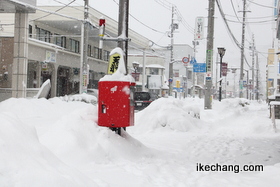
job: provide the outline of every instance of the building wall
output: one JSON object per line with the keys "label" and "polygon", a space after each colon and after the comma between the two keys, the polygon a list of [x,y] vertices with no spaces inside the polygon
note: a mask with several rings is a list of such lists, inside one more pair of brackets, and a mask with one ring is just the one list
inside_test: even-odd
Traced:
{"label": "building wall", "polygon": [[[39,88],[46,79],[51,79],[51,97],[75,93],[78,89],[80,77],[79,70],[81,62],[80,51],[71,51],[70,39],[74,39],[78,42],[81,42],[81,21],[83,18],[83,7],[66,7],[58,13],[68,15],[77,20],[75,20],[51,14],[50,16],[44,16],[49,13],[38,11],[34,14],[29,14],[29,22],[30,26],[29,31],[28,45],[27,96],[31,97],[36,94]],[[9,76],[12,75],[13,51],[13,37],[15,36],[13,24],[15,20],[14,14],[1,14],[1,23],[10,23],[4,26],[3,32],[0,32],[1,50],[0,75],[0,92],[5,92],[5,96],[0,96],[0,100],[8,98],[12,87],[11,82],[12,78],[8,77],[8,80],[2,81],[5,72],[7,71]],[[88,88],[97,88],[98,80],[104,76],[107,71],[109,52],[117,46],[117,42],[111,41],[103,41],[103,52],[102,56],[98,56],[96,51],[99,45],[99,31],[96,27],[90,29],[88,44],[91,46],[91,51],[88,55],[89,75],[89,83]],[[108,33],[113,37],[117,37],[117,22],[103,15],[94,9],[90,8],[90,19],[93,25],[98,25],[99,17],[104,16],[106,19],[106,33]],[[130,45],[141,48],[147,48],[149,41],[148,39],[131,30],[129,30],[129,37],[131,40]],[[50,37],[48,41],[41,41],[42,37],[38,34],[39,28],[49,33]],[[55,44],[55,37],[62,37],[66,37],[66,45],[62,47]],[[162,64],[165,59],[159,58],[153,58],[152,62]],[[51,53],[55,57],[55,61],[49,62],[46,56]],[[39,7],[54,12],[59,7]],[[6,69],[1,67],[7,62]],[[79,48],[81,43],[78,46]]]}

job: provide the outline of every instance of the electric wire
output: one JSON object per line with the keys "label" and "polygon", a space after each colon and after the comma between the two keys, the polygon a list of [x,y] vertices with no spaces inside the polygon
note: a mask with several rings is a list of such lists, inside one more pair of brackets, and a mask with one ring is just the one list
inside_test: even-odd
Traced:
{"label": "electric wire", "polygon": [[[274,18],[274,16],[264,16],[262,17],[247,17],[247,19],[259,19],[270,18]],[[236,17],[236,15],[233,15],[225,14],[226,16],[231,17]],[[239,19],[243,17],[237,17]]]}
{"label": "electric wire", "polygon": [[275,7],[264,5],[254,2],[250,0],[248,0],[249,2],[262,7],[275,9],[276,8],[278,7]]}
{"label": "electric wire", "polygon": [[153,0],[156,2],[167,9],[171,11],[173,6],[174,8],[176,16],[177,14],[178,20],[178,21],[182,23],[182,24],[188,31],[189,32],[192,34],[194,34],[194,28],[190,26],[186,20],[184,18],[179,10],[177,6],[171,3],[166,0]]}
{"label": "electric wire", "polygon": [[[219,9],[221,15],[223,19],[226,26],[228,32],[236,45],[239,49],[241,49],[241,45],[235,37],[232,32],[225,17],[225,15],[221,6],[221,4],[219,0],[216,0],[217,5]],[[245,55],[243,56],[245,61],[249,68],[250,66]]]}
{"label": "electric wire", "polygon": [[[67,7],[72,4],[72,3],[76,1],[77,0],[72,0],[71,2],[67,4],[63,7],[60,8],[55,11],[56,12],[57,12]],[[33,20],[30,21],[37,21],[38,20],[49,16],[53,14],[51,13],[47,13],[49,14],[40,17]]]}
{"label": "electric wire", "polygon": [[[83,22],[83,21],[84,20],[80,19],[66,15],[51,11],[40,8],[36,6],[33,6],[29,4],[23,4],[27,7],[29,7],[36,10],[44,12],[53,14],[59,16],[70,19]],[[21,4],[23,3],[16,0],[9,0],[12,2],[17,3],[21,3]]]}
{"label": "electric wire", "polygon": [[[163,32],[153,28],[149,26],[143,22],[138,19],[130,13],[129,14],[130,18],[131,17],[138,22],[144,26],[150,29],[155,32],[157,32],[162,34],[166,34],[166,32]],[[112,0],[118,5],[120,4],[115,1],[117,0]]]}
{"label": "electric wire", "polygon": [[231,5],[233,9],[235,16],[240,23],[242,22],[240,21],[238,16],[237,15],[235,8],[233,4],[233,1],[231,0]]}

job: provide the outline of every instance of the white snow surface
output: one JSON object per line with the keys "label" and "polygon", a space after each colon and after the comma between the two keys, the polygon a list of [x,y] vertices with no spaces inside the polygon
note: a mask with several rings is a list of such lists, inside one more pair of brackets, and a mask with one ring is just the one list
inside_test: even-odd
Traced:
{"label": "white snow surface", "polygon": [[[98,127],[97,122],[97,105],[79,101],[56,98],[48,99],[19,99],[13,98],[0,102],[0,186],[7,187],[91,187],[95,186],[100,187],[204,187],[222,186],[235,187],[245,187],[249,186],[260,187],[266,186],[275,187],[280,185],[280,145],[279,120],[277,124],[278,132],[274,132],[270,118],[267,104],[237,99],[225,99],[221,102],[213,101],[213,110],[203,110],[204,100],[196,98],[178,99],[169,97],[158,99],[145,109],[135,113],[135,126],[130,127],[120,136],[105,127]],[[238,165],[263,165],[263,171],[242,171],[238,172],[228,171],[196,171],[199,163],[203,164]],[[194,117],[195,112],[200,114],[200,119]]]}

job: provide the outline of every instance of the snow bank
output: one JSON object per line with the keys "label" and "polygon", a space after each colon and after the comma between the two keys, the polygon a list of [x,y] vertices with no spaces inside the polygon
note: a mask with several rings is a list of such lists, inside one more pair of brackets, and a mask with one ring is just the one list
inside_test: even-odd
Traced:
{"label": "snow bank", "polygon": [[149,131],[157,129],[174,130],[183,132],[198,128],[202,126],[204,123],[197,118],[194,118],[200,111],[199,107],[194,104],[191,100],[181,100],[173,98],[161,98],[152,102],[148,107],[141,111],[136,113],[135,122],[135,129],[141,132]]}
{"label": "snow bank", "polygon": [[[272,123],[269,117],[269,112],[267,104],[259,103],[256,101],[252,101],[245,99],[235,98],[237,99],[225,99],[220,102],[215,102],[213,106],[213,110],[203,112],[201,118],[206,119],[210,124],[212,128],[217,128],[217,132],[228,130],[226,132],[242,135],[242,136],[247,135],[251,136],[260,134],[262,135],[265,133],[270,136],[273,131]],[[217,119],[219,119],[219,124],[215,123]],[[236,122],[237,118],[239,120]]]}
{"label": "snow bank", "polygon": [[70,95],[67,95],[59,98],[62,99],[64,101],[70,102],[75,101],[79,101],[89,103],[96,105],[97,104],[97,100],[98,100],[96,96],[91,95],[84,93],[80,94]]}
{"label": "snow bank", "polygon": [[89,169],[88,164],[103,164],[107,165],[113,161],[134,160],[141,159],[145,157],[151,157],[155,153],[141,143],[124,132],[123,138],[116,134],[107,128],[97,126],[97,110],[96,106],[82,102],[67,102],[63,101],[59,98],[54,98],[49,100],[43,99],[18,99],[12,98],[0,103],[0,146],[1,150],[0,159],[0,186],[15,186],[17,185],[29,187],[46,186],[59,187],[102,186],[108,182],[100,180],[96,175],[90,176],[80,171],[85,168]]}
{"label": "snow bank", "polygon": [[[162,98],[155,101],[148,107],[136,114],[136,125],[127,129],[127,133],[122,131],[123,137],[117,135],[107,128],[97,126],[97,106],[87,103],[78,101],[66,102],[60,98],[44,99],[18,99],[12,98],[0,103],[0,186],[10,187],[14,186],[33,187],[75,187],[86,186],[123,187],[162,186],[166,187],[181,186],[239,186],[243,187],[252,186],[269,186],[274,187],[279,186],[280,164],[280,155],[279,134],[270,129],[270,120],[267,115],[267,105],[254,102],[250,102],[243,107],[237,99],[213,102],[213,110],[203,110],[203,100],[190,98],[186,99]],[[263,171],[242,172],[238,173],[228,172],[222,172],[196,171],[196,163],[209,164],[254,164],[260,164],[265,166]],[[199,111],[200,119],[193,117]]]}
{"label": "snow bank", "polygon": [[[20,99],[18,100],[12,99],[0,104],[0,111],[6,111],[0,113],[0,143],[1,151],[0,158],[1,162],[0,167],[0,186],[27,186],[32,187],[43,186],[58,186],[62,187],[75,186],[88,186],[94,184],[94,181],[80,173],[79,171],[66,165],[39,141],[39,138],[33,123],[28,123],[28,118],[32,115],[27,113],[38,110],[41,105],[37,105],[36,109],[30,107],[40,103],[36,102]],[[10,110],[14,110],[14,112],[10,112],[9,109],[4,106],[10,106]],[[39,117],[36,112],[34,118]],[[27,116],[23,117],[22,112]],[[25,123],[22,119],[26,119]]]}

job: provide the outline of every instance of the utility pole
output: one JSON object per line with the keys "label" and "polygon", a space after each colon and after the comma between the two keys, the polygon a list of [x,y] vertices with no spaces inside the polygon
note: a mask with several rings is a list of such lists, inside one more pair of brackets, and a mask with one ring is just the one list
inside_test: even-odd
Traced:
{"label": "utility pole", "polygon": [[212,79],[213,55],[213,44],[214,26],[214,20],[215,4],[215,0],[209,0],[208,15],[208,22],[207,41],[206,62],[207,69],[206,72],[206,86],[205,90],[204,107],[206,109],[212,109]]}
{"label": "utility pole", "polygon": [[83,0],[85,1],[84,8],[84,21],[82,27],[82,31],[81,46],[81,58],[80,77],[80,93],[87,93],[88,75],[88,70],[87,66],[88,56],[87,52],[88,46],[88,32],[89,28],[88,15],[89,6],[88,4],[88,0]]}
{"label": "utility pole", "polygon": [[128,24],[129,6],[129,0],[119,0],[119,10],[118,27],[118,36],[123,36],[126,38],[119,41],[118,42],[118,47],[120,47],[124,52],[124,59],[126,71],[126,75],[127,73],[127,64],[128,46]]}
{"label": "utility pole", "polygon": [[254,60],[255,62],[254,56],[255,58],[255,46],[254,35],[253,33],[252,38],[253,42],[251,47],[252,51],[252,87],[251,85],[252,91],[252,100],[254,100],[254,75],[255,77],[254,70],[255,72],[254,65],[255,67],[254,63],[255,64]]}
{"label": "utility pole", "polygon": [[[192,74],[193,72],[192,77],[193,84],[192,91],[192,95],[194,99],[195,96],[195,86],[196,78],[196,74],[193,70]],[[195,61],[196,55],[196,48],[197,42],[196,38],[193,42],[194,48],[194,54],[193,55]],[[193,65],[194,67],[194,64]],[[194,68],[193,69],[194,71]]]}
{"label": "utility pole", "polygon": [[170,47],[171,53],[170,57],[169,70],[169,94],[171,97],[173,89],[172,83],[174,78],[173,75],[173,69],[174,57],[173,52],[174,38],[173,33],[175,29],[174,24],[174,6],[172,6],[172,10],[171,27],[171,33],[170,31],[171,43]]}
{"label": "utility pole", "polygon": [[240,74],[240,78],[239,85],[240,89],[239,96],[241,98],[243,98],[243,81],[244,73],[243,75],[244,63],[244,50],[245,34],[245,29],[246,13],[246,0],[243,0],[243,14],[242,31],[242,35],[241,52],[241,57]]}
{"label": "utility pole", "polygon": [[256,65],[257,67],[256,68],[257,70],[256,75],[257,73],[256,78],[256,99],[258,102],[259,98],[259,66],[258,53],[256,53]]}

